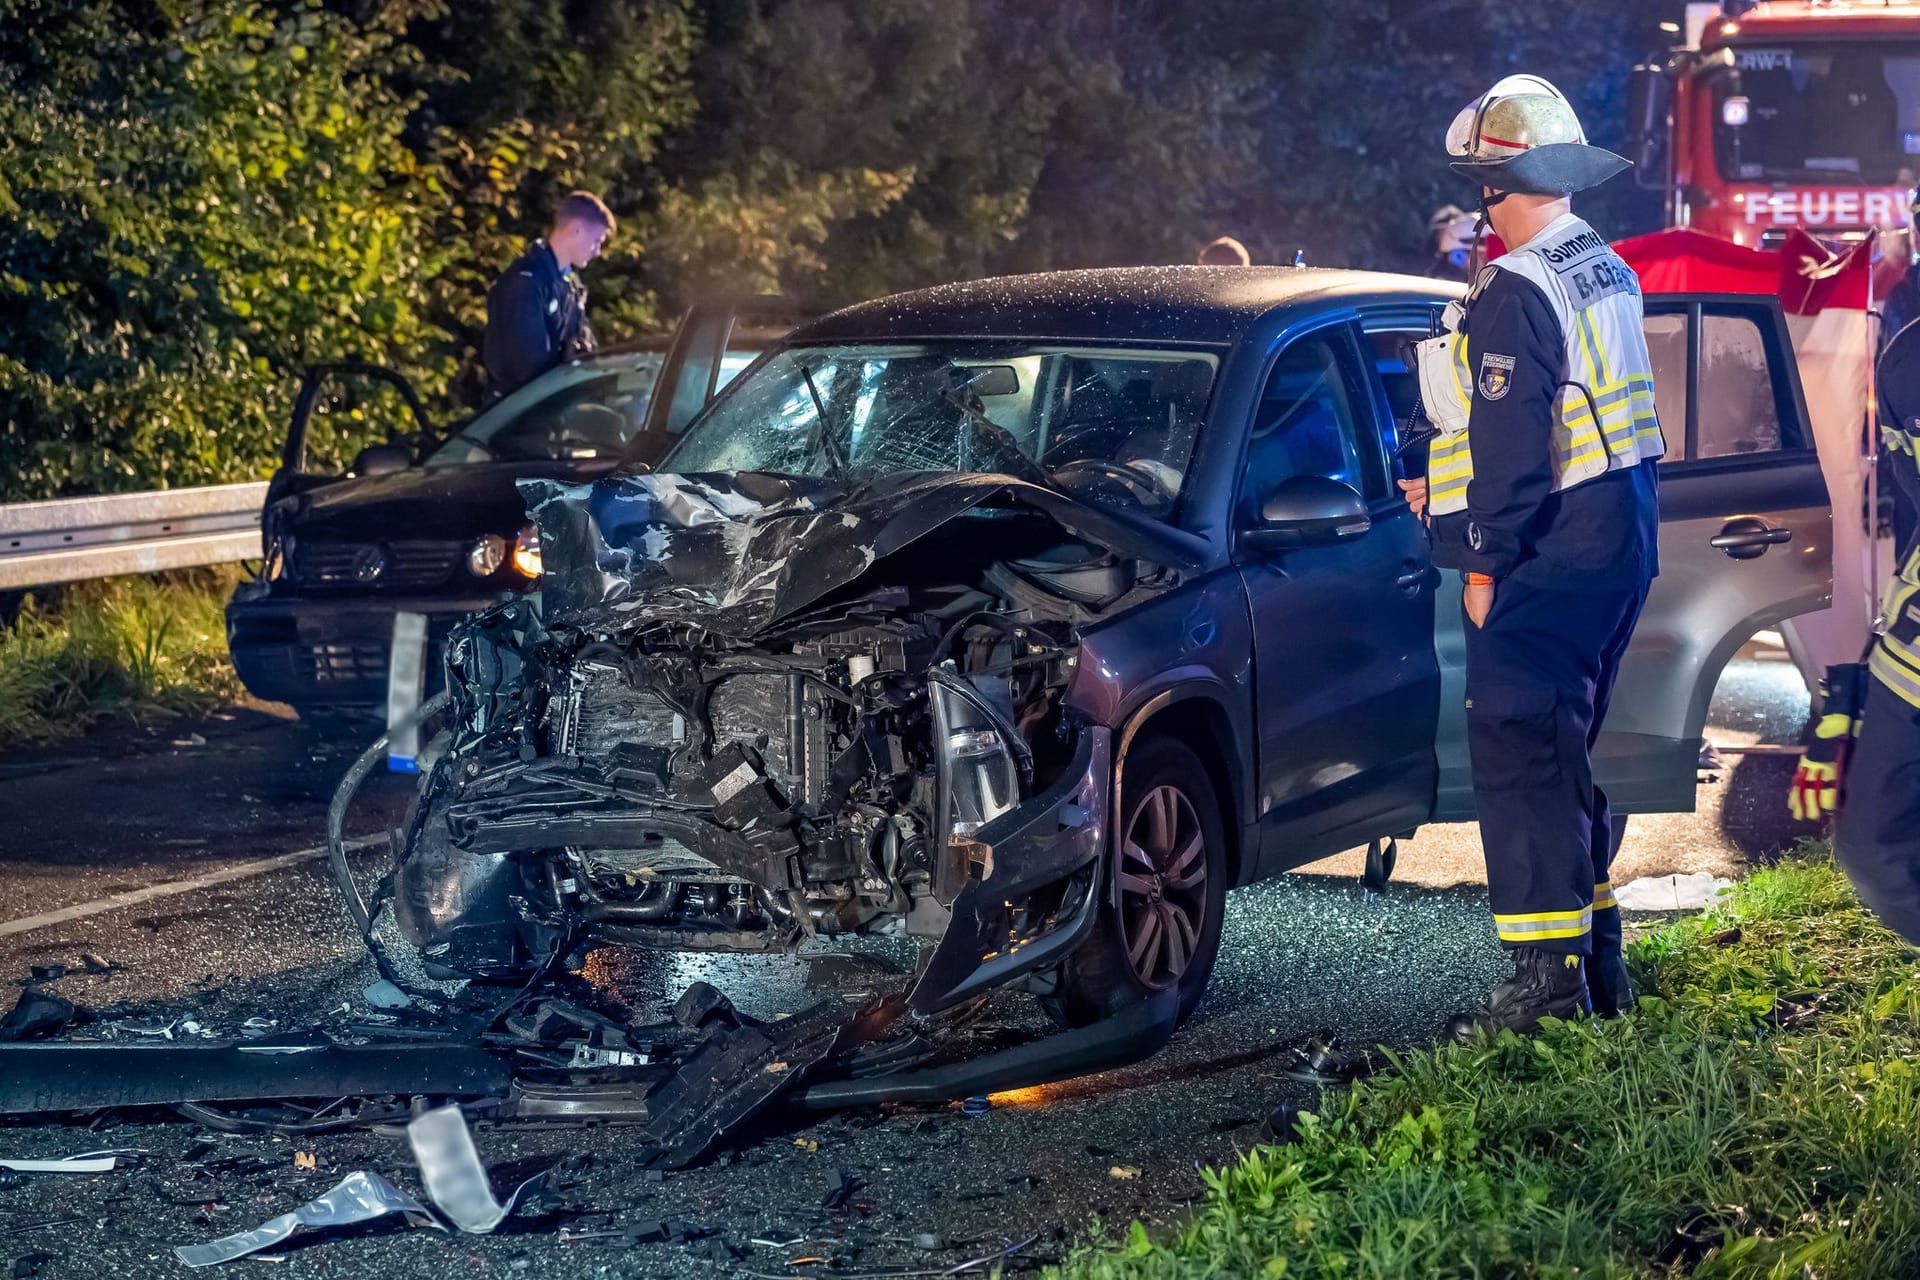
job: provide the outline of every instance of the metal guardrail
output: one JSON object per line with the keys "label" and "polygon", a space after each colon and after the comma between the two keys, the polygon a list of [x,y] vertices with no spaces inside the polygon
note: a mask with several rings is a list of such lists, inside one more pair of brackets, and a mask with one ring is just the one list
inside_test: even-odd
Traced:
{"label": "metal guardrail", "polygon": [[261,482],[0,505],[0,590],[49,585],[86,579],[233,562],[260,556],[260,519],[268,485]]}

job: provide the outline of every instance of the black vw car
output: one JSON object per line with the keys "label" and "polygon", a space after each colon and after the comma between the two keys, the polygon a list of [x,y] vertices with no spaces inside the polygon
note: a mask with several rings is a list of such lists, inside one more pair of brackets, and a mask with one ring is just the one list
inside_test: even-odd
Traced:
{"label": "black vw car", "polygon": [[[526,477],[583,480],[654,460],[712,395],[785,330],[780,307],[768,299],[749,304],[699,307],[690,312],[671,341],[641,342],[568,362],[494,404],[444,437],[432,429],[410,385],[390,370],[362,365],[327,365],[308,372],[263,513],[263,560],[258,576],[239,585],[227,611],[229,647],[237,672],[254,696],[291,704],[305,718],[326,727],[369,732],[384,720],[389,702],[390,665],[396,653],[437,687],[440,645],[454,620],[529,587],[539,575],[539,546],[515,483]],[[342,474],[310,467],[309,435],[349,413],[399,426],[387,442],[363,449]]]}
{"label": "black vw car", "polygon": [[[1472,814],[1462,714],[1459,581],[1432,568],[1427,536],[1393,483],[1422,464],[1401,446],[1415,390],[1401,354],[1458,290],[1434,281],[1341,270],[1171,268],[1088,271],[963,283],[869,302],[801,326],[722,392],[651,471],[523,482],[545,551],[540,589],[462,623],[448,644],[449,715],[390,882],[396,921],[435,973],[509,975],[585,941],[671,949],[773,950],[856,934],[899,934],[925,943],[905,1007],[934,1020],[1012,984],[1032,990],[1061,1024],[1084,1027],[1151,1004],[1164,1031],[1199,999],[1216,952],[1226,891],[1330,854]],[[1829,509],[1782,314],[1772,298],[1688,296],[1647,300],[1664,426],[1662,574],[1625,665],[1596,767],[1621,813],[1691,809],[1706,704],[1724,663],[1756,630],[1825,605],[1830,588]]]}

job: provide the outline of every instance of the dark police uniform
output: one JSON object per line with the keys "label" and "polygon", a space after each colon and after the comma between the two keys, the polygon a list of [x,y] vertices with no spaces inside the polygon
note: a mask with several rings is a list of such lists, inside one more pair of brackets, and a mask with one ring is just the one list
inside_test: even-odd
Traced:
{"label": "dark police uniform", "polygon": [[1870,647],[1865,697],[1843,780],[1844,792],[1834,832],[1835,851],[1862,899],[1888,926],[1920,945],[1920,541],[1911,515],[1920,502],[1920,324],[1912,322],[1891,339],[1879,363],[1877,384],[1883,447],[1889,456],[1898,501],[1907,511],[1897,570],[1884,599],[1885,630]]}
{"label": "dark police uniform", "polygon": [[595,343],[586,316],[586,290],[574,272],[563,272],[546,241],[537,241],[495,282],[488,295],[484,356],[492,396],[496,398],[507,395],[567,359],[593,351]]}
{"label": "dark police uniform", "polygon": [[1468,738],[1494,918],[1503,943],[1573,956],[1618,949],[1621,929],[1609,882],[1611,818],[1605,794],[1594,784],[1590,759],[1624,653],[1657,568],[1656,462],[1665,449],[1654,407],[1637,278],[1583,221],[1567,214],[1485,270],[1471,291],[1449,354],[1466,412],[1466,427],[1437,438],[1428,461],[1435,564],[1486,575],[1495,581],[1492,609],[1483,626],[1464,620]]}

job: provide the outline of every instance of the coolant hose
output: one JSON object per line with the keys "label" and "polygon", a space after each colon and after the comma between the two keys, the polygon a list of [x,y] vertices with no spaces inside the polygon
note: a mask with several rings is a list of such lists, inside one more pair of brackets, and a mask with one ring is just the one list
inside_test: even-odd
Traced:
{"label": "coolant hose", "polygon": [[329,865],[349,913],[363,940],[372,942],[373,922],[369,908],[352,875],[343,838],[344,818],[356,793],[384,756],[393,730],[418,727],[447,706],[449,694],[443,691],[421,705],[399,725],[381,734],[354,762],[336,789],[327,814],[327,845]]}

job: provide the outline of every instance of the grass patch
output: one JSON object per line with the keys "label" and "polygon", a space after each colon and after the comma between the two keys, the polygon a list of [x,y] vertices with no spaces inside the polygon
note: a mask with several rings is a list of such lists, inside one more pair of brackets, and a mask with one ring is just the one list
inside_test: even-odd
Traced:
{"label": "grass patch", "polygon": [[235,581],[232,570],[204,570],[98,580],[75,584],[46,599],[30,598],[11,627],[0,628],[0,747],[46,743],[72,737],[105,720],[126,719],[138,723],[209,708],[238,695],[240,688],[227,654],[222,609]]}
{"label": "grass patch", "polygon": [[1667,925],[1631,949],[1646,997],[1636,1015],[1616,1023],[1557,1024],[1532,1041],[1506,1035],[1485,1047],[1428,1049],[1396,1057],[1396,1070],[1342,1094],[1330,1094],[1296,1146],[1256,1148],[1206,1176],[1207,1194],[1191,1218],[1163,1240],[1136,1222],[1123,1240],[1078,1249],[1055,1274],[1089,1280],[1147,1277],[1692,1277],[1920,1278],[1920,955],[1872,920],[1825,851],[1815,849],[1749,878],[1713,913]]}

